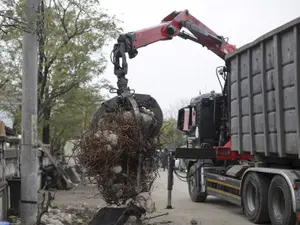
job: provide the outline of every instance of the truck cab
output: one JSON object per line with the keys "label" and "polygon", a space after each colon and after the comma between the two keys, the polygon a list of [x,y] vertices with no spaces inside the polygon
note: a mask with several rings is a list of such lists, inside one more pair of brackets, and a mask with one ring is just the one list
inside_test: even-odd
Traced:
{"label": "truck cab", "polygon": [[226,145],[225,144],[228,140],[224,132],[226,132],[228,127],[227,120],[224,116],[224,97],[219,93],[215,93],[213,90],[212,92],[205,94],[200,95],[191,99],[190,103],[188,106],[181,108],[178,112],[177,128],[185,133],[187,138],[187,146],[193,148],[202,146],[206,146],[207,148],[211,148],[214,146]]}

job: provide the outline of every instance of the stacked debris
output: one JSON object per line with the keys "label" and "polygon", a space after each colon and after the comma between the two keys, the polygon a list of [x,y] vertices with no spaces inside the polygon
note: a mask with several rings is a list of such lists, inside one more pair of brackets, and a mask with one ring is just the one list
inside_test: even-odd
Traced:
{"label": "stacked debris", "polygon": [[155,159],[156,150],[159,146],[157,139],[162,122],[162,114],[160,109],[155,100],[148,95],[148,104],[139,104],[138,114],[135,110],[129,110],[125,107],[114,109],[113,114],[109,110],[109,103],[104,105],[97,111],[92,120],[92,129],[84,134],[77,148],[77,152],[80,163],[86,170],[86,175],[93,178],[97,185],[101,195],[108,204],[113,204],[120,205],[125,204],[130,199],[134,199],[139,193],[151,191],[152,185],[157,175],[158,168]]}
{"label": "stacked debris", "polygon": [[[85,203],[83,203],[76,206],[57,205],[53,205],[43,216],[40,223],[37,225],[87,225],[87,224],[91,225],[91,221],[100,209],[101,211],[101,206],[92,205]],[[136,223],[135,217],[130,217],[125,225],[132,225],[136,224],[143,225],[156,225],[153,223],[149,224],[146,220],[148,218],[141,218],[145,221],[142,223]],[[11,215],[8,219],[12,225],[21,225],[20,218],[12,216]],[[97,224],[103,224],[103,221],[99,220]]]}
{"label": "stacked debris", "polygon": [[[93,205],[89,205],[85,203],[84,203],[75,207],[60,205],[61,206],[54,205],[44,214],[39,225],[84,225],[88,224],[91,219],[94,215],[99,209],[99,207]],[[17,225],[21,225],[20,219],[16,217],[11,217],[8,219],[12,222],[10,223]]]}

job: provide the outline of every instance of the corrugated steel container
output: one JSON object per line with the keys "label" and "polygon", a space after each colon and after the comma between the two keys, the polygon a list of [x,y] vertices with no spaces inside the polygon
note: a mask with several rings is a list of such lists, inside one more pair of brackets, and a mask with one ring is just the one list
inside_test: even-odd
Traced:
{"label": "corrugated steel container", "polygon": [[226,61],[229,71],[230,99],[232,148],[241,152],[262,153],[267,156],[275,155],[281,157],[290,157],[288,156],[300,157],[300,53],[300,17],[264,35],[253,42],[238,49],[234,52],[226,57]]}

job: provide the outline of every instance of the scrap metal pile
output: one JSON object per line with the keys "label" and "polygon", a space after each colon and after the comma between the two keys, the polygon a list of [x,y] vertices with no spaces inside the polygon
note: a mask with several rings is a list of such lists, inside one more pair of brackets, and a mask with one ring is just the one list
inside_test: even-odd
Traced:
{"label": "scrap metal pile", "polygon": [[156,154],[156,150],[159,146],[158,138],[163,119],[162,112],[155,99],[148,95],[143,95],[135,94],[120,105],[118,96],[104,103],[93,116],[91,122],[91,129],[83,135],[78,147],[78,155],[80,163],[86,170],[86,175],[93,178],[97,185],[101,195],[108,204],[114,204],[118,205],[125,204],[128,200],[133,199],[139,194],[143,192],[150,192],[153,183],[157,175],[157,165],[155,160]]}

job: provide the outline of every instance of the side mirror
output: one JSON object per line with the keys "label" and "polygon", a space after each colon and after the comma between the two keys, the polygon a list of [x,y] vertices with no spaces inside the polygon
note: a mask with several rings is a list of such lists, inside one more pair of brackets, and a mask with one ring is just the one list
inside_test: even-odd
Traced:
{"label": "side mirror", "polygon": [[195,125],[196,121],[196,113],[193,107],[188,106],[188,107],[181,108],[178,112],[177,127],[179,130],[187,132],[190,128],[190,126],[191,126]]}

